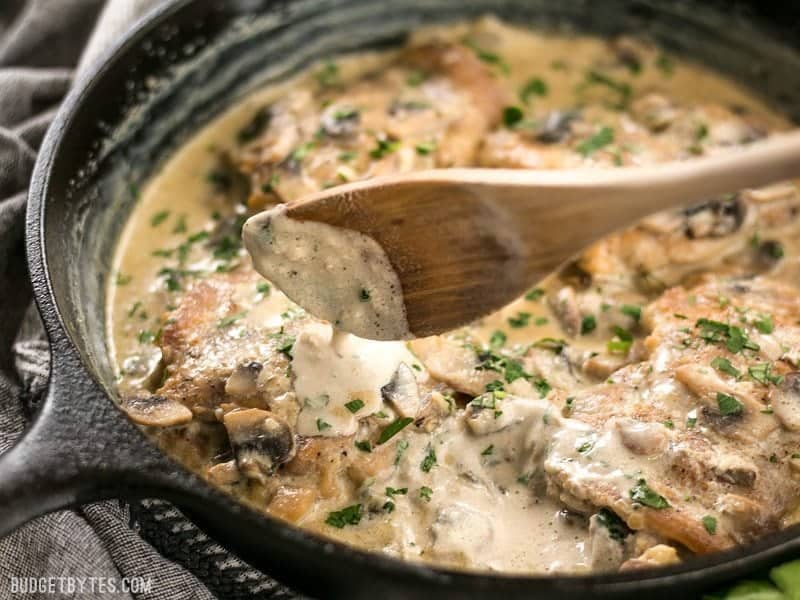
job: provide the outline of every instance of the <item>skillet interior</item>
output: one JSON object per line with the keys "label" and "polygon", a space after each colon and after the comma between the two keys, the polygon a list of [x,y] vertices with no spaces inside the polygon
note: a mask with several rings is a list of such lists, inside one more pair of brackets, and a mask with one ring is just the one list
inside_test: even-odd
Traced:
{"label": "skillet interior", "polygon": [[[644,31],[678,54],[686,54],[734,76],[772,98],[797,119],[800,113],[800,61],[795,53],[755,29],[746,12],[728,15],[722,28],[719,13],[706,4],[703,8],[692,3],[642,2],[608,2],[602,11],[590,11],[578,0],[557,3],[534,1],[473,2],[467,7],[445,1],[369,3],[331,0],[320,2],[179,2],[165,25],[153,28],[127,43],[128,51],[105,69],[107,73],[75,113],[67,127],[50,179],[43,212],[45,253],[53,292],[64,328],[102,387],[113,396],[112,369],[106,354],[104,292],[109,274],[109,263],[117,237],[136,199],[136,188],[176,146],[210,118],[251,88],[284,78],[324,55],[399,43],[405,31],[423,24],[465,19],[492,12],[509,21],[555,27],[568,24],[586,32],[606,35],[624,31]],[[50,303],[39,291],[40,305],[46,310]],[[784,28],[779,37],[787,39],[792,33]]]}

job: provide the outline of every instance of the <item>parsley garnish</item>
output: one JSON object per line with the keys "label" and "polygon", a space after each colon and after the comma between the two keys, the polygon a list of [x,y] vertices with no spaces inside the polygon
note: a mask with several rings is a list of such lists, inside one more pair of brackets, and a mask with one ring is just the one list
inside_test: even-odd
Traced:
{"label": "parsley garnish", "polygon": [[717,392],[716,397],[720,414],[724,416],[736,416],[741,414],[744,409],[744,405],[734,397],[730,395],[721,392]]}
{"label": "parsley garnish", "polygon": [[380,433],[377,444],[380,445],[386,442],[412,422],[413,418],[404,417],[402,418],[398,418],[385,427]]}
{"label": "parsley garnish", "polygon": [[362,288],[359,293],[359,300],[362,302],[366,302],[370,300],[371,298],[371,294],[369,290]]}
{"label": "parsley garnish", "polygon": [[528,104],[531,97],[534,96],[545,96],[548,92],[548,85],[540,78],[536,77],[527,81],[522,87],[519,92],[519,96],[523,103]]}
{"label": "parsley garnish", "polygon": [[714,535],[717,529],[717,520],[713,516],[705,515],[701,520],[704,527],[709,534]]}
{"label": "parsley garnish", "polygon": [[487,50],[479,46],[471,40],[468,39],[463,42],[467,47],[471,48],[479,59],[484,62],[498,67],[502,73],[507,74],[510,72],[510,68],[506,61],[499,55],[493,52]]}
{"label": "parsley garnish", "polygon": [[399,463],[403,455],[408,448],[409,444],[407,440],[398,440],[397,445],[395,459],[394,463],[396,467]]}
{"label": "parsley garnish", "polygon": [[115,285],[119,286],[126,285],[132,281],[133,277],[129,275],[125,275],[121,272],[117,272],[115,278]]}
{"label": "parsley garnish", "polygon": [[321,418],[317,418],[316,421],[316,425],[319,432],[323,431],[331,428],[331,425],[327,422]]}
{"label": "parsley garnish", "polygon": [[614,142],[614,130],[609,127],[602,127],[599,131],[590,137],[584,140],[576,146],[576,151],[584,157],[588,157],[597,151]]}
{"label": "parsley garnish", "polygon": [[430,487],[426,486],[422,486],[419,491],[419,496],[427,502],[430,502],[433,491]]}
{"label": "parsley garnish", "polygon": [[711,361],[710,365],[719,371],[727,374],[737,378],[740,376],[741,372],[735,367],[732,364],[727,358],[721,357],[716,357]]}
{"label": "parsley garnish", "polygon": [[365,403],[360,399],[355,399],[343,404],[351,413],[355,413],[365,406]]}
{"label": "parsley garnish", "polygon": [[648,486],[645,479],[639,479],[634,487],[629,490],[629,496],[635,503],[639,504],[660,510],[671,506],[666,499],[657,493]]}
{"label": "parsley garnish", "polygon": [[424,156],[433,153],[436,149],[436,144],[433,140],[428,142],[423,142],[416,145],[415,148],[417,154]]}
{"label": "parsley garnish", "polygon": [[580,331],[581,335],[586,335],[590,333],[596,329],[597,323],[596,319],[594,315],[587,315],[583,317],[581,324],[581,329]]}
{"label": "parsley garnish", "polygon": [[489,341],[489,346],[493,349],[497,349],[503,347],[507,341],[507,337],[505,333],[499,330],[495,330],[491,335]]}
{"label": "parsley garnish", "polygon": [[632,334],[624,328],[617,326],[613,326],[612,329],[616,337],[607,343],[607,349],[609,353],[616,354],[627,354],[632,346],[633,340]]}
{"label": "parsley garnish", "polygon": [[759,319],[753,321],[753,324],[761,333],[768,334],[772,333],[774,329],[774,326],[771,315],[767,314],[762,314]]}
{"label": "parsley garnish", "polygon": [[168,217],[171,211],[167,210],[163,210],[154,214],[151,218],[150,222],[152,227],[156,227],[164,222]]}
{"label": "parsley garnish", "polygon": [[328,87],[338,85],[340,82],[338,66],[332,62],[326,62],[318,72],[314,74],[317,81],[322,87]]}
{"label": "parsley garnish", "polygon": [[700,329],[699,337],[703,339],[708,343],[713,343],[717,344],[724,343],[725,347],[732,353],[735,354],[745,349],[757,351],[761,348],[749,339],[740,327],[730,325],[722,322],[702,318],[697,321],[695,326]]}
{"label": "parsley garnish", "polygon": [[603,507],[597,514],[596,517],[597,522],[608,530],[609,537],[615,540],[621,540],[631,534],[632,532],[623,520],[613,512]]}
{"label": "parsley garnish", "polygon": [[339,511],[331,512],[326,519],[325,523],[334,527],[341,529],[348,525],[357,525],[360,521],[362,517],[362,513],[363,509],[361,504],[356,504],[347,507]]}
{"label": "parsley garnish", "polygon": [[354,442],[355,447],[360,450],[364,452],[371,453],[371,443],[367,440],[359,440]]}
{"label": "parsley garnish", "polygon": [[398,488],[386,487],[385,492],[387,496],[391,498],[397,495],[406,495],[409,488]]}
{"label": "parsley garnish", "polygon": [[396,151],[400,145],[399,141],[382,138],[377,140],[377,146],[370,151],[369,154],[372,158],[379,159]]}
{"label": "parsley garnish", "polygon": [[437,463],[437,458],[434,450],[430,445],[428,447],[426,455],[420,465],[421,470],[426,473],[430,472],[430,471]]}
{"label": "parsley garnish", "polygon": [[524,115],[522,111],[519,107],[515,106],[506,106],[503,110],[503,115],[502,115],[504,126],[511,128],[518,124],[523,119]]}
{"label": "parsley garnish", "polygon": [[541,288],[535,287],[530,290],[525,296],[525,299],[529,301],[537,301],[543,297],[545,293],[545,290]]}
{"label": "parsley garnish", "polygon": [[494,448],[493,444],[487,447],[481,452],[481,456],[489,456],[493,454]]}
{"label": "parsley garnish", "polygon": [[634,305],[626,305],[621,305],[620,312],[632,318],[637,322],[641,319],[641,307]]}
{"label": "parsley garnish", "polygon": [[256,292],[265,296],[269,294],[271,289],[270,284],[269,284],[265,282],[260,282],[256,284]]}
{"label": "parsley garnish", "polygon": [[247,311],[243,311],[232,315],[227,316],[221,319],[217,323],[217,328],[226,328],[245,317],[247,315]]}
{"label": "parsley garnish", "polygon": [[514,316],[507,319],[509,325],[513,328],[521,328],[525,327],[530,323],[531,313],[520,311]]}
{"label": "parsley garnish", "polygon": [[755,380],[765,385],[772,383],[778,386],[783,380],[783,375],[775,375],[771,374],[772,363],[763,363],[761,364],[757,364],[749,367],[748,370],[749,375]]}

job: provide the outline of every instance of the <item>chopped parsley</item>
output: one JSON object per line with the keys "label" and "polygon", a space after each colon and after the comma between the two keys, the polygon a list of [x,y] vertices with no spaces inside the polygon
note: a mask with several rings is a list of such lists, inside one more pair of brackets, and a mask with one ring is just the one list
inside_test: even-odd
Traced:
{"label": "chopped parsley", "polygon": [[603,507],[597,514],[596,517],[598,524],[606,528],[610,538],[618,541],[625,538],[633,532],[630,529],[622,519],[613,512]]}
{"label": "chopped parsley", "polygon": [[362,288],[359,292],[359,300],[362,302],[367,302],[371,299],[371,295],[370,291],[364,288]]}
{"label": "chopped parsley", "polygon": [[137,337],[138,341],[143,344],[150,343],[157,341],[160,337],[161,331],[155,332],[148,330],[143,330],[139,332]]}
{"label": "chopped parsley", "polygon": [[387,513],[391,513],[394,511],[395,507],[396,506],[394,502],[390,501],[387,501],[383,504],[382,509]]}
{"label": "chopped parsley", "polygon": [[630,85],[627,83],[617,81],[608,75],[594,69],[590,69],[586,74],[586,85],[602,85],[617,93],[619,97],[619,101],[613,108],[623,109],[630,101],[633,91]]}
{"label": "chopped parsley", "polygon": [[704,527],[709,534],[714,535],[717,530],[717,520],[714,516],[706,515],[701,520]]}
{"label": "chopped parsley", "polygon": [[315,146],[315,141],[310,141],[301,144],[291,153],[290,157],[292,161],[298,162],[303,160]]}
{"label": "chopped parsley", "polygon": [[576,452],[583,454],[587,453],[593,449],[595,444],[593,440],[587,440],[576,447]]}
{"label": "chopped parsley", "polygon": [[257,283],[256,288],[257,293],[267,296],[270,293],[271,287],[269,283],[265,282],[261,282]]}
{"label": "chopped parsley", "polygon": [[695,326],[700,329],[699,337],[703,338],[707,343],[722,344],[732,353],[736,354],[744,349],[748,349],[756,351],[760,349],[758,345],[750,340],[740,327],[729,325],[730,324],[708,319],[702,318],[697,321]]}
{"label": "chopped parsley", "polygon": [[422,486],[419,490],[419,497],[427,502],[430,502],[433,491],[430,487],[426,486]]}
{"label": "chopped parsley", "polygon": [[767,314],[762,314],[757,320],[753,321],[753,324],[761,333],[768,334],[772,333],[774,329],[774,326],[771,315]]}
{"label": "chopped parsley", "polygon": [[385,492],[386,496],[391,498],[397,495],[407,495],[408,488],[398,488],[386,487]]}
{"label": "chopped parsley", "polygon": [[232,315],[230,315],[218,320],[217,325],[218,328],[226,328],[232,325],[243,318],[247,315],[247,311],[243,311]]}
{"label": "chopped parsley", "polygon": [[716,397],[720,414],[724,416],[739,416],[744,410],[744,405],[738,400],[732,396],[721,392],[717,392]]}
{"label": "chopped parsley", "polygon": [[495,330],[491,335],[489,340],[489,344],[490,348],[495,349],[500,348],[504,346],[507,340],[507,335],[503,332],[499,330]]}
{"label": "chopped parsley", "polygon": [[126,285],[132,281],[133,277],[129,275],[126,275],[120,272],[117,272],[115,278],[115,285],[120,286]]}
{"label": "chopped parsley", "polygon": [[620,312],[625,315],[630,317],[637,322],[640,320],[642,310],[640,306],[623,304],[620,308]]}
{"label": "chopped parsley", "polygon": [[779,385],[783,380],[783,375],[774,375],[771,373],[772,365],[771,363],[761,363],[749,367],[748,370],[749,375],[756,381],[765,385],[771,384]]}
{"label": "chopped parsley", "polygon": [[321,432],[331,428],[331,425],[323,419],[321,418],[317,418],[316,421],[317,430]]}
{"label": "chopped parsley", "polygon": [[464,44],[475,52],[476,56],[482,61],[493,66],[497,66],[502,73],[506,75],[510,73],[510,68],[506,61],[499,55],[493,52],[487,50],[477,45],[474,41],[469,39],[464,40]]}
{"label": "chopped parsley", "polygon": [[727,358],[721,357],[715,357],[710,363],[712,367],[719,371],[727,374],[737,378],[741,375],[741,372],[735,367],[732,364]]}
{"label": "chopped parsley", "polygon": [[348,402],[344,405],[351,413],[355,413],[365,406],[365,403],[360,399],[355,399]]}
{"label": "chopped parsley", "polygon": [[670,419],[666,419],[668,420],[663,421],[663,425],[667,428],[670,429],[674,429],[674,422]]}
{"label": "chopped parsley", "polygon": [[517,106],[504,106],[502,118],[505,126],[511,128],[515,126],[523,120],[524,115],[522,110]]}
{"label": "chopped parsley", "polygon": [[386,442],[398,433],[413,421],[413,419],[408,417],[402,417],[396,419],[388,425],[384,427],[379,436],[377,444],[380,445]]}
{"label": "chopped parsley", "polygon": [[532,344],[534,347],[550,351],[559,355],[567,344],[565,340],[548,337],[537,340],[537,341]]}
{"label": "chopped parsley", "polygon": [[541,299],[545,294],[545,290],[541,288],[536,287],[531,289],[531,290],[525,294],[525,299],[529,301],[537,301]]}
{"label": "chopped parsley", "polygon": [[399,440],[397,445],[394,464],[397,466],[402,458],[402,457],[409,446],[409,442],[406,440]]}
{"label": "chopped parsley", "polygon": [[172,231],[173,234],[186,233],[187,229],[186,215],[182,214],[178,218],[176,223]]}
{"label": "chopped parsley", "polygon": [[169,210],[164,210],[156,213],[151,217],[150,222],[151,226],[156,227],[163,223],[169,216],[170,212]]}
{"label": "chopped parsley", "polygon": [[519,91],[519,97],[523,103],[528,104],[532,96],[540,96],[538,97],[546,96],[548,92],[548,87],[545,81],[538,77],[534,77],[526,82]]}
{"label": "chopped parsley", "polygon": [[533,379],[532,384],[539,394],[541,398],[545,398],[552,389],[548,382],[542,378],[538,378],[534,380]]}
{"label": "chopped parsley", "polygon": [[596,317],[593,315],[585,315],[581,322],[581,329],[580,331],[581,335],[586,335],[590,333],[596,329],[597,325]]}
{"label": "chopped parsley", "polygon": [[672,59],[668,55],[661,53],[657,58],[655,62],[657,68],[666,76],[671,76],[674,71],[674,65]]}
{"label": "chopped parsley", "polygon": [[607,349],[610,354],[627,354],[632,346],[633,340],[632,334],[627,330],[618,326],[613,326],[612,330],[616,336],[607,343]]}
{"label": "chopped parsley", "polygon": [[400,141],[392,140],[385,138],[381,138],[377,140],[377,146],[370,151],[369,154],[372,158],[377,159],[383,158],[383,157],[396,151],[400,145]]}
{"label": "chopped parsley", "polygon": [[428,473],[437,463],[437,458],[434,449],[430,446],[428,446],[427,452],[424,458],[420,464],[420,468],[423,472]]}
{"label": "chopped parsley", "polygon": [[634,487],[629,490],[629,495],[633,502],[659,510],[668,508],[670,505],[666,499],[657,493],[648,486],[645,479],[639,479]]}
{"label": "chopped parsley", "polygon": [[494,449],[494,445],[492,444],[487,447],[481,452],[481,456],[491,456],[493,453]]}
{"label": "chopped parsley", "polygon": [[360,523],[362,517],[363,509],[362,504],[356,504],[347,507],[339,511],[331,512],[326,519],[325,523],[334,527],[341,529],[348,525],[356,525]]}
{"label": "chopped parsley", "polygon": [[436,143],[433,141],[429,141],[427,142],[423,142],[416,145],[415,149],[418,154],[423,156],[431,154],[436,150]]}
{"label": "chopped parsley", "polygon": [[349,162],[353,160],[353,159],[357,157],[357,153],[353,151],[344,151],[338,155],[338,159],[343,162]]}
{"label": "chopped parsley", "polygon": [[576,146],[576,151],[584,157],[587,157],[593,154],[597,151],[614,142],[614,131],[612,128],[605,126],[592,136],[584,140]]}
{"label": "chopped parsley", "polygon": [[514,316],[507,319],[509,325],[513,328],[522,328],[528,326],[531,318],[531,313],[520,311]]}
{"label": "chopped parsley", "polygon": [[354,442],[355,447],[361,451],[369,453],[371,452],[371,443],[367,440],[358,440]]}

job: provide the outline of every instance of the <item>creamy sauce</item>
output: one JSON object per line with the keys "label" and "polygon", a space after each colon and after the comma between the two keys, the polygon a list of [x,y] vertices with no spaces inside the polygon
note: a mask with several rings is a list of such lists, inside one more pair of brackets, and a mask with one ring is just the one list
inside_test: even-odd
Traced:
{"label": "creamy sauce", "polygon": [[282,205],[250,218],[244,225],[243,238],[256,270],[276,285],[290,298],[314,315],[358,336],[371,339],[400,340],[411,337],[406,318],[401,284],[382,247],[372,238],[359,232],[310,221],[301,222],[286,216],[286,207]]}
{"label": "creamy sauce", "polygon": [[[628,412],[595,424],[590,417],[606,410],[604,380],[626,363],[606,350],[616,331],[636,330],[640,318],[630,313],[653,298],[634,288],[622,263],[595,278],[579,299],[584,321],[569,329],[564,308],[576,303],[553,276],[538,290],[451,337],[457,351],[440,348],[429,357],[401,342],[377,342],[334,331],[333,323],[366,337],[375,337],[376,323],[389,322],[394,339],[409,338],[399,282],[380,246],[357,233],[287,218],[281,207],[251,218],[244,230],[245,242],[263,279],[252,274],[249,257],[231,231],[261,206],[246,207],[224,167],[228,156],[242,152],[239,140],[262,107],[290,99],[291,110],[272,117],[280,120],[319,101],[315,91],[324,77],[337,77],[332,93],[365,76],[390,72],[396,52],[339,59],[335,71],[323,64],[285,85],[251,95],[198,133],[150,180],[122,234],[114,261],[117,281],[108,291],[109,351],[119,370],[121,395],[159,393],[183,397],[195,416],[187,426],[149,430],[166,451],[238,498],[307,529],[365,548],[435,564],[515,573],[580,572],[618,568],[623,550],[614,540],[611,552],[587,522],[598,506],[575,494],[603,483],[625,501],[639,479],[653,480],[665,469],[666,450],[634,453],[639,444],[677,445],[683,422],[696,423],[698,436],[711,431],[703,412],[716,401],[684,403],[686,388],[672,376],[672,363],[684,340],[664,340],[649,360],[654,372],[633,377],[620,403]],[[586,86],[586,70],[605,68],[616,60],[602,39],[536,33],[491,22],[420,33],[416,39],[473,37],[478,47],[488,46],[503,62],[490,64],[494,78],[531,120],[543,119],[553,110],[588,104],[578,142],[595,138],[599,124],[608,124],[622,142],[585,156],[573,146],[557,158],[569,167],[648,163],[660,156],[627,111],[596,112],[618,93],[605,84]],[[372,136],[352,159],[321,143],[301,169],[301,178],[285,168],[282,199],[289,202],[334,180],[437,166],[436,143],[467,115],[464,98],[441,79],[404,86],[397,106],[411,115],[393,130],[402,146],[379,160],[367,158],[377,150]],[[776,129],[786,122],[737,85],[692,63],[678,63],[651,47],[638,73],[615,66],[614,77],[636,93],[667,89],[671,99],[696,107],[711,102],[745,108]],[[295,454],[276,474],[256,480],[245,477],[223,426],[226,416],[241,410],[270,412],[297,434]],[[725,237],[711,237],[707,244],[671,247],[668,267],[689,263],[699,250],[709,253],[708,264],[720,265],[726,252]],[[709,117],[708,132],[692,121],[692,143],[739,141],[737,123]],[[751,325],[749,332],[777,361],[796,334],[781,328],[761,336]],[[291,141],[279,137],[268,150],[301,142],[320,126],[315,112],[289,128]],[[791,395],[775,397],[775,416],[797,426],[797,405]],[[475,348],[492,349],[505,363],[474,371]],[[451,102],[459,117],[415,113],[424,102]],[[672,410],[644,431],[636,420],[655,405]],[[360,88],[364,121],[383,116]],[[589,417],[574,419],[564,412],[576,394]],[[174,356],[175,321],[190,343]],[[488,134],[496,141],[519,133],[500,124]],[[525,150],[516,139],[506,158],[515,162]],[[686,503],[695,521],[708,514],[698,503]],[[727,518],[723,502],[712,511],[723,529]],[[342,107],[325,97],[324,120]],[[413,73],[399,72],[382,83],[411,80]],[[329,322],[309,318],[292,298]],[[654,542],[646,534],[629,536],[649,548]],[[784,241],[786,256],[797,256],[797,245]],[[230,354],[242,355],[242,364],[226,365]],[[210,310],[203,303],[214,290],[219,292]],[[784,279],[791,279],[793,262],[786,260]],[[509,364],[526,371],[524,376],[509,374]],[[294,274],[285,258],[303,265]],[[340,511],[358,505],[358,517]],[[657,231],[665,222],[653,220],[648,227]],[[739,395],[743,381],[728,390]],[[627,557],[642,552],[626,546]],[[553,351],[565,338],[566,351]],[[215,339],[214,356],[206,348]]]}
{"label": "creamy sauce", "polygon": [[359,418],[381,411],[383,406],[381,388],[388,383],[401,363],[416,364],[416,360],[401,342],[379,342],[358,338],[350,334],[334,332],[330,325],[311,324],[298,335],[294,345],[292,366],[295,377],[294,389],[302,405],[297,424],[297,433],[309,436],[320,435],[329,436],[352,435],[356,432]]}

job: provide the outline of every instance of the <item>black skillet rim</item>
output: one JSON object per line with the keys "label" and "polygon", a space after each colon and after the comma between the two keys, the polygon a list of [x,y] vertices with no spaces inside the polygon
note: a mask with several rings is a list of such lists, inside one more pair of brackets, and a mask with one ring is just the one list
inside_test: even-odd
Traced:
{"label": "black skillet rim", "polygon": [[[483,590],[494,587],[496,591],[576,593],[591,591],[622,594],[672,586],[702,588],[706,582],[718,582],[768,568],[800,554],[800,527],[794,526],[763,538],[751,545],[692,559],[677,566],[608,575],[579,575],[525,576],[457,571],[421,565],[358,549],[314,535],[271,518],[259,515],[261,521],[279,533],[284,542],[293,543],[307,550],[330,555],[335,554],[358,565],[376,569],[391,577],[404,576],[418,578],[420,583],[437,581],[454,586],[455,590]],[[50,190],[50,176],[54,166],[65,149],[62,145],[63,137],[86,100],[91,97],[98,81],[113,68],[122,55],[138,50],[137,45],[151,32],[197,0],[177,0],[157,7],[146,14],[77,80],[59,109],[42,143],[31,180],[26,215],[26,243],[27,261],[35,299],[51,341],[65,341],[70,351],[78,357],[77,345],[70,337],[53,291],[45,249],[44,234],[45,211]],[[83,362],[84,369],[101,390],[104,386],[94,371]],[[203,496],[203,489],[193,489],[193,493]],[[106,395],[106,399],[113,404],[113,400]]]}

